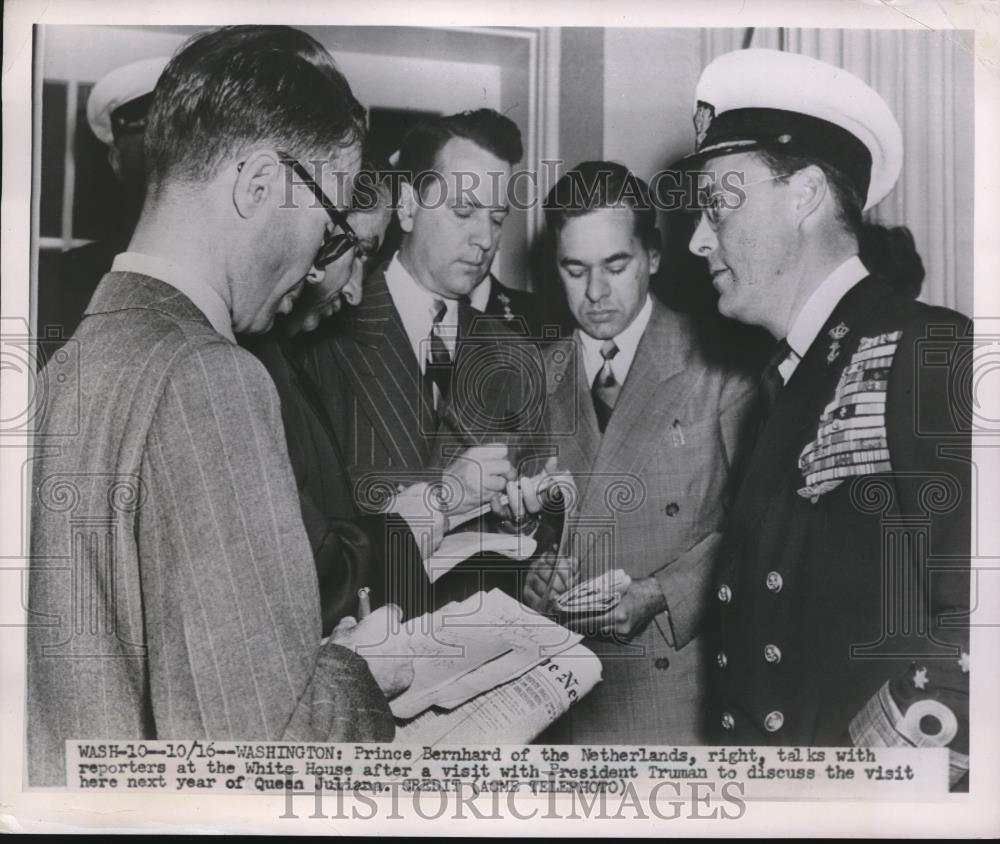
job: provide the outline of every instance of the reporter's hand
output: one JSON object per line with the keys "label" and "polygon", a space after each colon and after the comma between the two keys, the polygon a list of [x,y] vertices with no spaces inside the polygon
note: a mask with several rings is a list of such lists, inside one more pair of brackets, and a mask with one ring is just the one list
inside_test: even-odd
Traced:
{"label": "reporter's hand", "polygon": [[388,700],[406,690],[412,684],[414,676],[413,660],[408,636],[401,626],[402,611],[397,605],[389,604],[377,609],[359,622],[354,617],[346,617],[339,622],[331,633],[330,641],[352,650],[364,659],[377,684]]}
{"label": "reporter's hand", "polygon": [[654,577],[632,580],[618,604],[606,613],[599,616],[585,615],[569,618],[564,624],[570,629],[589,636],[601,636],[620,641],[626,641],[632,638],[648,625],[657,614],[667,609],[667,603],[659,583]]}
{"label": "reporter's hand", "polygon": [[540,613],[548,610],[554,598],[567,591],[575,585],[578,575],[578,561],[572,557],[560,556],[550,551],[545,553],[531,563],[522,592],[522,597],[525,604]]}
{"label": "reporter's hand", "polygon": [[559,471],[556,456],[551,456],[540,473],[530,476],[524,475],[513,481],[508,482],[505,491],[507,500],[504,504],[497,495],[491,500],[491,508],[496,515],[505,520],[517,522],[529,515],[536,515],[543,509],[549,497],[557,487],[554,481],[561,480],[571,480],[569,473]]}
{"label": "reporter's hand", "polygon": [[451,462],[442,474],[442,483],[447,489],[443,497],[448,503],[443,509],[450,515],[461,515],[480,506],[506,490],[508,481],[516,480],[516,473],[507,457],[508,449],[503,443],[470,447]]}

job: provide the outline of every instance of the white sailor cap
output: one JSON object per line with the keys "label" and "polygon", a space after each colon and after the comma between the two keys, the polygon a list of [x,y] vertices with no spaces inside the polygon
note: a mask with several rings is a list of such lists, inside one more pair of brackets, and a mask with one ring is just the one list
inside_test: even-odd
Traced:
{"label": "white sailor cap", "polygon": [[109,147],[120,134],[131,131],[142,131],[152,94],[158,79],[170,58],[164,56],[138,61],[112,70],[97,82],[91,92],[87,104],[87,120],[95,136]]}
{"label": "white sailor cap", "polygon": [[883,98],[860,78],[836,66],[800,54],[768,49],[746,49],[725,54],[706,66],[697,84],[695,110],[696,152],[679,162],[686,169],[718,156],[761,149],[790,155],[814,157],[837,168],[858,187],[860,195],[865,196],[865,211],[883,199],[895,185],[902,167],[902,135],[899,125]]}

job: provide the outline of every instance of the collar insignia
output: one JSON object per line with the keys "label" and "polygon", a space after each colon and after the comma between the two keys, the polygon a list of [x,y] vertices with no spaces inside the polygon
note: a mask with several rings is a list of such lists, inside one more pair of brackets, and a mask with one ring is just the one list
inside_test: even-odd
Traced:
{"label": "collar insignia", "polygon": [[827,357],[828,364],[832,364],[839,354],[840,348],[840,341],[848,334],[850,329],[842,322],[829,330],[828,335],[831,339],[831,341]]}
{"label": "collar insignia", "polygon": [[511,298],[505,293],[499,292],[497,296],[498,301],[502,304],[504,313],[503,314],[504,319],[509,321],[514,319],[514,315],[511,309]]}

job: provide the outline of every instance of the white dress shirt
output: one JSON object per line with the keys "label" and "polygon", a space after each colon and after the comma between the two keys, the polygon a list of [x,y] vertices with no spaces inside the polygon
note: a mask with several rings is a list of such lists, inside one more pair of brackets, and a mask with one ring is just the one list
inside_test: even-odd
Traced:
{"label": "white dress shirt", "polygon": [[130,251],[119,254],[115,257],[111,268],[111,272],[127,272],[150,276],[173,287],[188,298],[205,316],[216,332],[231,342],[235,343],[230,310],[220,294],[195,270],[160,257]]}
{"label": "white dress shirt", "polygon": [[[623,386],[633,361],[640,341],[648,324],[652,310],[652,301],[647,293],[646,301],[632,322],[618,335],[613,339],[619,351],[610,361],[611,369],[618,384]],[[577,328],[577,334],[582,345],[584,366],[588,384],[592,384],[596,376],[603,366],[605,362],[600,350],[606,341],[594,338]]]}
{"label": "white dress shirt", "polygon": [[386,271],[385,280],[395,307],[400,316],[415,356],[419,362],[421,372],[425,372],[428,354],[428,343],[433,322],[435,299],[444,302],[447,310],[440,323],[439,335],[454,360],[458,327],[458,302],[454,299],[449,299],[433,294],[414,279],[401,263],[397,252]]}
{"label": "white dress shirt", "polygon": [[470,304],[473,308],[481,313],[485,313],[491,293],[492,283],[492,277],[488,274],[480,284],[472,290],[469,296]]}
{"label": "white dress shirt", "polygon": [[803,306],[792,322],[787,338],[791,351],[785,359],[777,366],[785,384],[789,381],[797,366],[840,301],[855,285],[868,276],[869,272],[856,254],[835,269],[817,288]]}

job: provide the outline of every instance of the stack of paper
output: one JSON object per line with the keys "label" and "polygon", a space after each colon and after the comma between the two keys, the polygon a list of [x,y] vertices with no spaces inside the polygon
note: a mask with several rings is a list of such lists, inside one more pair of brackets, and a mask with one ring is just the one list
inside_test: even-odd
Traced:
{"label": "stack of paper", "polygon": [[582,637],[529,609],[497,588],[486,593],[480,592],[463,601],[449,604],[430,615],[413,620],[407,624],[414,661],[414,680],[409,689],[390,703],[391,708],[396,718],[408,719],[433,706],[445,709],[452,709],[485,692],[519,677],[542,662],[576,645]]}
{"label": "stack of paper", "polygon": [[629,576],[622,569],[616,569],[577,585],[557,597],[554,602],[557,609],[563,613],[586,614],[591,613],[602,614],[615,607],[620,601],[623,594],[628,588],[631,582]]}
{"label": "stack of paper", "polygon": [[431,708],[407,723],[397,726],[395,742],[404,745],[520,744],[532,741],[574,704],[588,694],[601,679],[601,662],[595,655],[580,643],[528,671],[518,678],[488,691],[454,709]]}

